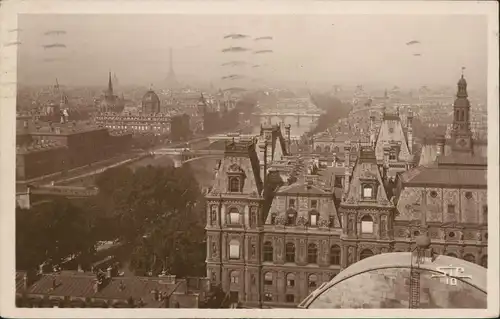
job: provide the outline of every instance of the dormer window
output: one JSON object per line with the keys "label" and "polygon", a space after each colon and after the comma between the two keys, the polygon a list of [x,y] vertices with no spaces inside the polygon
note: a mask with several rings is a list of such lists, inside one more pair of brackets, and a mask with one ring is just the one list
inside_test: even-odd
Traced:
{"label": "dormer window", "polygon": [[362,193],[363,199],[373,199],[374,197],[374,186],[370,184],[364,184],[362,187]]}
{"label": "dormer window", "polygon": [[311,200],[311,205],[310,203],[311,209],[317,209],[318,205],[318,201],[316,200]]}
{"label": "dormer window", "polygon": [[240,178],[238,177],[230,177],[229,182],[230,187],[229,191],[232,192],[240,192]]}
{"label": "dormer window", "polygon": [[317,211],[311,211],[309,215],[309,225],[312,227],[316,227],[318,224],[319,215]]}
{"label": "dormer window", "polygon": [[392,160],[397,160],[396,150],[394,148],[390,150],[389,156],[389,160],[394,161]]}
{"label": "dormer window", "polygon": [[286,225],[291,226],[295,225],[296,224],[297,212],[295,210],[291,209],[290,208],[287,212],[287,220]]}

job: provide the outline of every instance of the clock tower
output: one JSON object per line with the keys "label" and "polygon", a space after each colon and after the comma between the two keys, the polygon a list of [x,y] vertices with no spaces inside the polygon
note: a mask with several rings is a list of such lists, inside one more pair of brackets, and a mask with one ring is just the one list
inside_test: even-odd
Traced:
{"label": "clock tower", "polygon": [[470,128],[470,103],[468,99],[467,84],[463,74],[464,67],[462,70],[462,75],[457,84],[458,88],[453,108],[454,111],[453,116],[453,128],[451,134],[451,143],[453,152],[459,152],[472,154],[473,150],[472,141],[472,132]]}

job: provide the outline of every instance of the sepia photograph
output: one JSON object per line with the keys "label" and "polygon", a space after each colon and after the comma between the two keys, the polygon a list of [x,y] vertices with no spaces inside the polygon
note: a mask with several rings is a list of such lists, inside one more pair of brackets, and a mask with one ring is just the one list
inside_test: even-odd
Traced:
{"label": "sepia photograph", "polygon": [[1,36],[1,93],[2,237],[2,316],[27,318],[78,314],[59,308],[71,308],[83,317],[127,316],[127,312],[90,312],[89,308],[128,308],[135,316],[186,317],[322,317],[389,316],[382,311],[399,310],[391,315],[496,317],[498,313],[498,215],[498,4],[491,2],[430,3],[426,1],[362,2],[289,2],[227,2],[129,1],[123,4],[107,1],[50,1],[51,5],[37,7],[33,1],[9,1],[2,9]]}

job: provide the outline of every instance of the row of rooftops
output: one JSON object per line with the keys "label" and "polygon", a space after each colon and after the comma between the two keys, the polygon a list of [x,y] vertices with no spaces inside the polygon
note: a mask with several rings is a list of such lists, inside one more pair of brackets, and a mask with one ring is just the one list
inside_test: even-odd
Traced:
{"label": "row of rooftops", "polygon": [[185,308],[197,308],[200,294],[208,293],[210,286],[208,279],[204,278],[194,278],[196,282],[189,279],[177,279],[176,276],[162,274],[157,277],[145,277],[133,276],[129,277],[113,276],[108,268],[108,273],[100,271],[96,273],[77,271],[57,271],[53,273],[40,274],[33,278],[28,278],[27,272],[16,272],[16,293],[25,295],[29,297],[40,296],[47,296],[59,298],[69,297],[71,301],[79,300],[84,301],[90,298],[95,301],[112,302],[123,302],[150,308],[169,307],[165,304],[170,296],[177,294],[190,295],[194,297],[189,300],[184,299],[178,300],[187,303],[178,306]]}

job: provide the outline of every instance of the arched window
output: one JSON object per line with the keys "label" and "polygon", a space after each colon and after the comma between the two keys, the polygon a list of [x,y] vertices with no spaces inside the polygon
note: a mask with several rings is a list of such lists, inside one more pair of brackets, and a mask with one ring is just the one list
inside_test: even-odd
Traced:
{"label": "arched window", "polygon": [[308,287],[311,288],[316,288],[317,286],[317,280],[318,280],[316,275],[315,274],[311,274],[310,276],[309,274],[308,281]]}
{"label": "arched window", "polygon": [[312,227],[316,227],[318,225],[319,213],[316,211],[311,211],[309,214],[309,225]]}
{"label": "arched window", "polygon": [[264,276],[264,285],[269,286],[273,285],[273,276],[272,272],[266,272]]}
{"label": "arched window", "polygon": [[229,243],[229,258],[232,259],[239,259],[240,257],[240,242],[236,239],[231,239]]}
{"label": "arched window", "polygon": [[263,257],[265,262],[272,262],[273,260],[273,246],[271,242],[270,241],[266,241],[264,244],[263,249]]}
{"label": "arched window", "polygon": [[250,214],[250,226],[253,227],[257,226],[257,213],[256,209],[252,208]]}
{"label": "arched window", "polygon": [[331,150],[330,146],[325,146],[324,151],[325,153],[329,153]]}
{"label": "arched window", "polygon": [[447,253],[447,256],[455,258],[457,258],[457,255],[454,253]]}
{"label": "arched window", "polygon": [[295,286],[295,275],[293,273],[289,273],[288,275],[287,273],[286,279],[286,283],[287,287],[290,287],[291,288]]}
{"label": "arched window", "polygon": [[373,220],[371,216],[370,215],[366,215],[362,217],[361,222],[361,230],[362,234],[372,234],[373,232]]}
{"label": "arched window", "polygon": [[238,209],[233,207],[233,208],[230,209],[228,215],[228,224],[232,225],[236,225],[240,223],[240,214],[238,210]]}
{"label": "arched window", "polygon": [[333,265],[340,265],[341,259],[341,250],[339,246],[337,245],[333,245],[330,249],[330,264]]}
{"label": "arched window", "polygon": [[469,262],[473,263],[477,262],[475,260],[475,256],[472,254],[467,254],[465,255],[464,255],[463,259]]}
{"label": "arched window", "polygon": [[292,243],[287,243],[286,246],[286,262],[295,262],[295,245]]}
{"label": "arched window", "polygon": [[360,260],[362,260],[366,258],[370,257],[374,255],[372,251],[369,249],[365,249],[361,251],[360,256]]}
{"label": "arched window", "polygon": [[316,149],[316,153],[321,153],[321,148],[318,144],[318,146],[316,146],[315,151]]}
{"label": "arched window", "polygon": [[488,266],[488,257],[489,256],[485,255],[481,258],[481,266],[487,268]]}
{"label": "arched window", "polygon": [[240,192],[240,178],[238,177],[231,177],[229,180],[229,192]]}
{"label": "arched window", "polygon": [[309,244],[308,247],[308,262],[309,264],[313,264],[317,263],[317,246],[314,244]]}
{"label": "arched window", "polygon": [[337,146],[335,146],[333,150],[334,153],[338,153],[339,151],[339,147]]}
{"label": "arched window", "polygon": [[239,282],[239,271],[233,270],[235,271],[231,271],[230,276],[230,282],[236,284],[240,283]]}
{"label": "arched window", "polygon": [[286,225],[290,226],[294,226],[296,224],[297,212],[293,209],[289,209],[287,212],[287,218]]}

